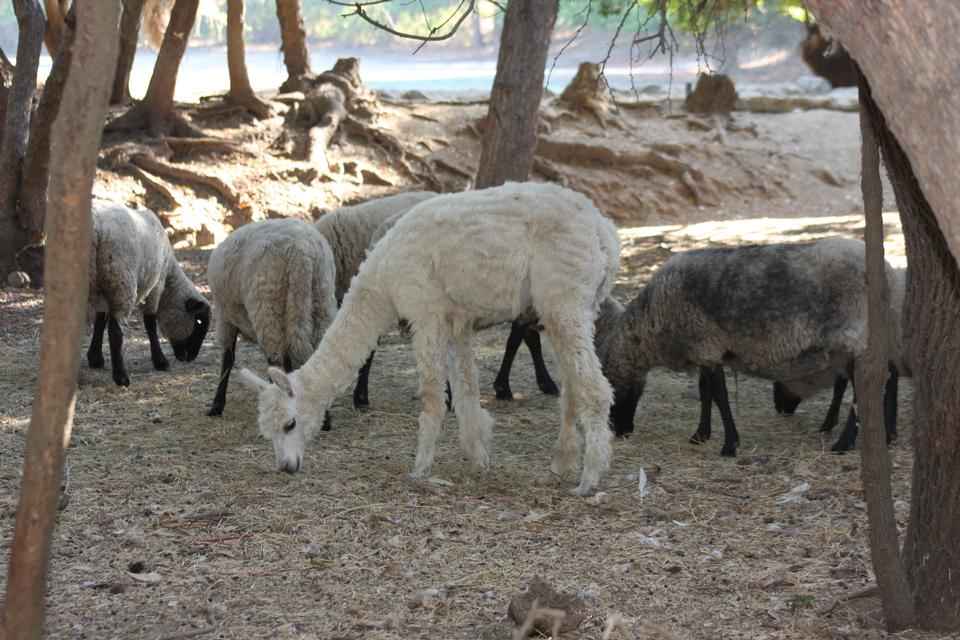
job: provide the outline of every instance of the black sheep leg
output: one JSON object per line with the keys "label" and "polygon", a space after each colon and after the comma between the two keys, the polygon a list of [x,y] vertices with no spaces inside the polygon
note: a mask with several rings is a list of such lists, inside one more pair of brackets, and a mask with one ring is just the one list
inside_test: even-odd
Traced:
{"label": "black sheep leg", "polygon": [[169,363],[162,350],[159,340],[157,330],[157,318],[156,314],[144,314],[144,325],[149,340],[151,355],[151,359],[155,370],[164,371],[169,369]]}
{"label": "black sheep leg", "polygon": [[541,340],[539,331],[531,325],[524,333],[523,341],[527,346],[530,351],[534,367],[537,384],[541,392],[547,395],[559,395],[559,389],[552,379],[546,367],[543,357]]}
{"label": "black sheep leg", "polygon": [[91,341],[87,354],[87,359],[89,367],[94,369],[98,369],[104,367],[104,360],[102,352],[103,335],[106,329],[107,321],[107,314],[104,312],[97,312],[95,317]]}
{"label": "black sheep leg", "polygon": [[724,442],[721,452],[721,456],[736,456],[736,450],[739,444],[739,438],[729,404],[729,400],[725,380],[724,366],[720,364],[715,366],[711,374],[711,392],[719,410],[724,427]]}
{"label": "black sheep leg", "polygon": [[230,374],[235,362],[235,351],[237,339],[237,334],[235,331],[230,346],[223,351],[220,379],[212,406],[206,415],[212,417],[222,415],[225,408],[226,395]]}
{"label": "black sheep leg", "polygon": [[527,332],[526,326],[514,321],[511,326],[511,331],[506,344],[504,354],[501,365],[493,385],[495,390],[495,395],[498,400],[512,400],[513,398],[509,380],[513,361],[520,346],[525,340]]}
{"label": "black sheep leg", "polygon": [[897,404],[899,371],[891,360],[888,364],[890,374],[885,385],[884,404],[884,421],[887,439],[888,444],[897,439],[897,430],[896,426],[897,418]]}
{"label": "black sheep leg", "polygon": [[838,425],[841,406],[848,382],[847,378],[843,376],[837,376],[834,384],[833,395],[827,414],[819,430],[821,432],[828,432]]}
{"label": "black sheep leg", "polygon": [[712,389],[711,370],[707,367],[700,367],[698,384],[700,403],[700,413],[698,429],[690,439],[690,444],[700,444],[710,439],[711,435],[711,419],[713,398]]}
{"label": "black sheep leg", "polygon": [[776,410],[779,415],[793,415],[803,399],[793,393],[781,382],[775,381],[773,385],[774,404]]}
{"label": "black sheep leg", "polygon": [[110,350],[113,380],[119,386],[129,386],[130,382],[123,358],[122,353],[122,348],[123,338],[121,329],[116,317],[110,314],[108,318],[107,327]]}
{"label": "black sheep leg", "polygon": [[355,408],[365,407],[369,405],[368,392],[368,382],[369,374],[375,352],[373,351],[359,371],[358,380],[353,392],[353,403]]}
{"label": "black sheep leg", "polygon": [[853,402],[844,428],[836,443],[832,446],[831,451],[840,453],[853,450],[855,445],[855,441],[858,434],[858,418],[856,413],[857,397],[857,390],[854,376],[855,372],[853,362],[848,367],[848,378],[853,388]]}

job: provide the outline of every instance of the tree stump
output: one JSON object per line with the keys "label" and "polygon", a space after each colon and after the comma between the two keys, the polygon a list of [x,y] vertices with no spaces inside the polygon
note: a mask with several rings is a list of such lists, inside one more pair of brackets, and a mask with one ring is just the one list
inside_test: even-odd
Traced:
{"label": "tree stump", "polygon": [[589,62],[582,62],[579,66],[576,75],[565,88],[558,99],[557,103],[573,112],[586,112],[593,116],[602,127],[606,126],[611,112],[616,108],[605,89],[599,65]]}
{"label": "tree stump", "polygon": [[699,114],[715,114],[728,115],[733,109],[738,98],[733,82],[728,76],[721,74],[701,74],[694,89],[687,98],[685,106],[688,111]]}

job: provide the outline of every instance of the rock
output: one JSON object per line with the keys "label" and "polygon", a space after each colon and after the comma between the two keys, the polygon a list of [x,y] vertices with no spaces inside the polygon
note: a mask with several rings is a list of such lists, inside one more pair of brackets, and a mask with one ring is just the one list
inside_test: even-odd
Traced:
{"label": "rock", "polygon": [[16,288],[26,288],[30,286],[31,279],[27,273],[22,271],[13,271],[8,275],[7,280],[8,286]]}
{"label": "rock", "polygon": [[816,76],[802,76],[795,81],[801,91],[807,94],[820,95],[828,93],[832,88],[829,82],[824,78]]}
{"label": "rock", "polygon": [[709,114],[728,114],[733,110],[738,98],[733,81],[727,76],[723,74],[700,74],[696,86],[686,99],[686,109],[692,113]]}
{"label": "rock", "polygon": [[[530,580],[526,591],[513,597],[508,605],[508,615],[518,626],[523,625],[532,609],[539,608],[556,609],[564,612],[565,616],[560,625],[560,632],[570,632],[577,629],[586,617],[586,604],[581,598],[571,595],[558,593],[538,575]],[[552,625],[548,620],[536,621],[531,631],[546,635],[550,633]]]}
{"label": "rock", "polygon": [[412,101],[429,101],[428,96],[421,92],[416,90],[411,90],[404,92],[401,96],[402,99]]}

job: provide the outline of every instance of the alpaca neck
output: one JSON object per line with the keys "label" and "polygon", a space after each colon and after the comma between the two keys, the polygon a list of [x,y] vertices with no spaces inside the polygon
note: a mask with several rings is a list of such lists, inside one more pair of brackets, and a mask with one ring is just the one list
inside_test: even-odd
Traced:
{"label": "alpaca neck", "polygon": [[310,403],[307,409],[319,415],[330,407],[335,399],[345,391],[356,378],[359,370],[377,346],[378,338],[397,321],[397,313],[392,301],[375,287],[367,286],[355,279],[338,312],[314,353],[300,369],[300,379],[303,390],[303,402]]}

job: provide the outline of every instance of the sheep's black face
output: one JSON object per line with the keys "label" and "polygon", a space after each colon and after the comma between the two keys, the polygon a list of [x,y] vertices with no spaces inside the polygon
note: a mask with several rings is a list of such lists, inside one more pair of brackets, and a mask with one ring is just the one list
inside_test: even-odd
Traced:
{"label": "sheep's black face", "polygon": [[633,432],[634,428],[633,422],[636,408],[643,391],[643,385],[629,389],[615,389],[613,402],[610,408],[610,422],[616,436],[625,438]]}
{"label": "sheep's black face", "polygon": [[177,359],[181,361],[193,361],[198,354],[210,325],[210,306],[202,300],[191,298],[185,302],[185,310],[192,319],[192,332],[183,340],[170,340]]}

